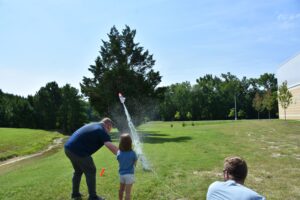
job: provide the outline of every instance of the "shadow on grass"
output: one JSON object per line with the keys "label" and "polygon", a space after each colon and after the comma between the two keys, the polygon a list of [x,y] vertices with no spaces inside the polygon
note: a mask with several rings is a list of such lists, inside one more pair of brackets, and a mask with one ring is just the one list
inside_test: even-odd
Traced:
{"label": "shadow on grass", "polygon": [[[159,143],[174,142],[184,142],[192,139],[192,137],[185,136],[179,137],[172,137],[171,139],[169,134],[161,134],[160,131],[138,131],[138,135],[139,135],[142,142],[143,143],[155,144]],[[112,132],[111,135],[112,142],[114,142],[118,143],[119,141],[120,133],[118,132]]]}
{"label": "shadow on grass", "polygon": [[[159,131],[138,131],[138,135],[139,135],[141,139],[145,137],[145,136],[149,137],[147,136],[170,136],[166,134],[160,134]],[[121,133],[119,132],[111,132],[110,136],[112,140],[112,142],[119,142],[119,140]]]}
{"label": "shadow on grass", "polygon": [[184,142],[192,139],[192,138],[187,136],[177,137],[173,137],[171,138],[166,136],[171,136],[167,134],[160,134],[159,131],[139,131],[139,136],[140,136],[143,143],[155,144],[159,143],[174,142]]}
{"label": "shadow on grass", "polygon": [[155,137],[143,137],[142,140],[143,143],[155,144],[160,143],[173,142],[177,143],[178,142],[183,142],[193,139],[190,137],[185,136],[181,137],[171,138]]}

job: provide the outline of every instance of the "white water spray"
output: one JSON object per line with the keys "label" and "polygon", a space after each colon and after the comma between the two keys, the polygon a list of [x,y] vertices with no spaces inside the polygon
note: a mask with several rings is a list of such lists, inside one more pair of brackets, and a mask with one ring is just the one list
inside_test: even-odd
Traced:
{"label": "white water spray", "polygon": [[129,113],[125,105],[125,96],[124,98],[120,92],[119,95],[120,100],[123,105],[124,109],[127,119],[129,128],[131,133],[130,132],[133,141],[134,147],[135,152],[136,150],[137,155],[140,160],[142,164],[143,169],[146,170],[151,170],[150,167],[149,163],[143,153],[142,148],[142,144],[135,128],[134,124],[133,124]]}

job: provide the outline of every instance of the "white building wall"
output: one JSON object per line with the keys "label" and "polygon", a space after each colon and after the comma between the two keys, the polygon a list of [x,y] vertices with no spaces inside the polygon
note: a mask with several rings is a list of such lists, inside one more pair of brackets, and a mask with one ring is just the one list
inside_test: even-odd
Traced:
{"label": "white building wall", "polygon": [[[300,119],[300,54],[298,54],[298,55],[291,59],[287,61],[287,62],[280,66],[277,72],[278,86],[281,86],[284,81],[287,81],[288,88],[289,90],[292,94],[293,95],[292,102],[286,111],[286,118],[289,119]],[[279,116],[280,120],[285,118],[284,111],[279,102]]]}

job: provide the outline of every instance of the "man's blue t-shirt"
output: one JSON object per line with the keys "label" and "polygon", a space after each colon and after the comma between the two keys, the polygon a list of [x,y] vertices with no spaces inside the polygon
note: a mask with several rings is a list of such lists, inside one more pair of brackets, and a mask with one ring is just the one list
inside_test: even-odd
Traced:
{"label": "man's blue t-shirt", "polygon": [[134,174],[134,164],[137,160],[137,156],[135,152],[133,151],[121,151],[119,150],[117,154],[117,159],[119,163],[119,174],[121,175],[130,174]]}
{"label": "man's blue t-shirt", "polygon": [[207,200],[265,200],[265,198],[254,191],[242,185],[237,183],[233,180],[229,180],[225,182],[217,181],[211,184],[208,189],[207,196]]}
{"label": "man's blue t-shirt", "polygon": [[73,134],[65,144],[64,147],[68,150],[77,155],[83,157],[90,156],[103,146],[105,142],[111,142],[111,139],[102,124],[98,123],[91,123],[82,127],[73,133]]}

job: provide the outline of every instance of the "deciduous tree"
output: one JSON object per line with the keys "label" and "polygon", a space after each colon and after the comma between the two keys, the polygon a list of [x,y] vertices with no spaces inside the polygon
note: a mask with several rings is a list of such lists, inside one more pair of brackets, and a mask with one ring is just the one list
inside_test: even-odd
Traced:
{"label": "deciduous tree", "polygon": [[255,95],[255,96],[253,100],[253,104],[252,104],[255,110],[257,111],[258,115],[258,120],[259,118],[259,113],[263,111],[264,107],[263,106],[263,100],[260,94],[257,92]]}
{"label": "deciduous tree", "polygon": [[292,95],[290,91],[288,89],[287,85],[287,81],[283,82],[281,86],[279,88],[278,95],[278,99],[284,111],[285,119],[286,121],[286,110],[290,104],[291,102],[292,104]]}

